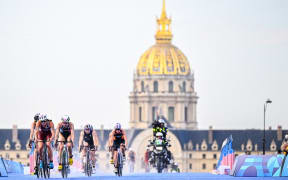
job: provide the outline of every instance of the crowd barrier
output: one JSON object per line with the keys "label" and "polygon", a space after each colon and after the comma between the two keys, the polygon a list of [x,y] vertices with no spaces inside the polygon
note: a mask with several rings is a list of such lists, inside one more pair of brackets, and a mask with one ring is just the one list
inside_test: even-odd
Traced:
{"label": "crowd barrier", "polygon": [[7,173],[13,173],[24,174],[24,168],[22,164],[21,163],[9,160],[3,160],[4,163],[7,171]]}
{"label": "crowd barrier", "polygon": [[236,158],[236,159],[232,169],[230,172],[230,175],[241,177],[265,177],[280,176],[281,167],[283,167],[282,174],[282,176],[288,176],[288,163],[287,159],[283,164],[284,155],[241,155]]}
{"label": "crowd barrier", "polygon": [[4,161],[1,157],[0,160],[0,177],[7,177],[8,175],[4,162]]}

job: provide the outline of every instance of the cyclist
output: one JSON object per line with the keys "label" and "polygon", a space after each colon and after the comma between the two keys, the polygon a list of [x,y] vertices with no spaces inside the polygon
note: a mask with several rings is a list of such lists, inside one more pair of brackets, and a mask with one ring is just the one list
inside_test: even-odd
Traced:
{"label": "cyclist", "polygon": [[54,126],[53,122],[48,120],[46,114],[42,114],[41,116],[40,114],[39,120],[36,124],[36,137],[38,149],[37,151],[40,153],[40,168],[43,168],[42,156],[43,148],[43,143],[44,139],[46,142],[48,153],[48,155],[50,162],[48,165],[50,169],[52,169],[54,168],[53,161],[53,156],[52,149],[50,143],[54,137],[55,132],[54,130]]}
{"label": "cyclist", "polygon": [[[73,159],[72,150],[74,139],[74,125],[71,121],[70,123],[70,118],[68,115],[64,115],[61,119],[62,122],[61,122],[57,125],[56,130],[55,143],[54,143],[56,147],[58,146],[58,157],[62,157],[61,156],[64,146],[64,142],[68,143],[67,144],[69,155],[69,165],[72,165],[73,163]],[[62,170],[62,166],[60,158],[59,159],[59,163],[58,170],[60,171]],[[58,142],[59,143],[59,147],[58,144]]]}
{"label": "cyclist", "polygon": [[282,143],[281,148],[282,152],[283,152],[287,151],[288,145],[288,134],[286,134],[284,138],[283,145]]}
{"label": "cyclist", "polygon": [[[114,164],[114,161],[116,161],[116,156],[117,150],[119,147],[122,151],[123,155],[123,159],[124,161],[126,160],[125,153],[125,147],[127,147],[128,143],[126,133],[121,127],[121,125],[120,123],[116,123],[115,127],[109,135],[109,152],[110,150],[112,154],[110,162],[112,164]],[[117,170],[115,167],[115,171],[117,172]]]}
{"label": "cyclist", "polygon": [[[31,125],[30,131],[29,142],[29,147],[32,148],[32,142],[34,141],[35,137],[35,132],[36,132],[35,130],[36,124],[39,119],[40,113],[37,113],[36,115],[35,113],[34,120]],[[33,147],[34,149],[33,156],[34,162],[34,166],[36,163],[36,159],[37,151],[36,142],[33,144],[35,144],[35,148]],[[34,170],[33,174],[35,174],[35,167]],[[33,170],[34,169],[29,170],[32,172]]]}
{"label": "cyclist", "polygon": [[81,153],[82,165],[82,172],[84,169],[84,165],[83,161],[85,156],[86,156],[86,148],[82,148],[83,146],[85,147],[89,147],[90,149],[90,156],[92,160],[93,172],[95,169],[96,160],[95,155],[95,151],[97,151],[99,143],[97,134],[95,130],[93,130],[93,126],[89,124],[88,124],[84,126],[84,130],[81,131],[79,139],[79,151],[83,153]]}

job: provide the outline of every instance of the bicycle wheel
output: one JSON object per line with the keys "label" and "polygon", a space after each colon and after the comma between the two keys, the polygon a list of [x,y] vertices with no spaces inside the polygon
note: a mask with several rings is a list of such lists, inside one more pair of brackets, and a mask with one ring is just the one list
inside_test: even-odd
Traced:
{"label": "bicycle wheel", "polygon": [[91,151],[87,150],[87,157],[86,155],[87,161],[86,160],[87,164],[87,175],[90,176],[91,176],[92,172],[91,162],[90,157],[90,152]]}
{"label": "bicycle wheel", "polygon": [[35,171],[37,178],[41,177],[40,176],[39,166],[40,162],[40,157],[38,153],[36,155],[36,163],[34,171]]}
{"label": "bicycle wheel", "polygon": [[122,176],[123,161],[123,156],[121,150],[118,150],[118,151],[117,155],[118,153],[117,158],[117,172],[118,176]]}
{"label": "bicycle wheel", "polygon": [[61,160],[62,168],[61,175],[62,173],[62,178],[67,178],[67,172],[66,165],[67,159],[66,161],[67,153],[65,147],[62,152],[62,156]]}

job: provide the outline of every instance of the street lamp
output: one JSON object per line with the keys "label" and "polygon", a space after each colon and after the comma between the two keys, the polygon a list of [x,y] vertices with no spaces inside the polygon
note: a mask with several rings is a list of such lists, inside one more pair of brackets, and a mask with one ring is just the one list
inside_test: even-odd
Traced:
{"label": "street lamp", "polygon": [[266,142],[265,131],[265,120],[267,105],[273,102],[268,98],[264,104],[264,129],[263,133],[264,131],[263,136],[263,155],[265,155],[265,146]]}

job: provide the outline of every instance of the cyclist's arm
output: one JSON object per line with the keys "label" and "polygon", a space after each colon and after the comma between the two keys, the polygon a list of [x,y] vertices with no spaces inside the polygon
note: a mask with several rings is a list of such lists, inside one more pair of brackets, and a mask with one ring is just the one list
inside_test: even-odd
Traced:
{"label": "cyclist's arm", "polygon": [[97,134],[95,130],[93,130],[93,135],[92,133],[93,137],[94,145],[96,147],[98,147],[99,143]]}
{"label": "cyclist's arm", "polygon": [[81,146],[83,141],[84,132],[82,131],[81,131],[79,139],[79,144],[78,142],[79,146],[79,150]]}
{"label": "cyclist's arm", "polygon": [[59,137],[59,130],[60,122],[57,126],[55,136],[55,140],[57,141]]}
{"label": "cyclist's arm", "polygon": [[51,132],[52,133],[50,141],[51,140],[54,138],[55,134],[54,123],[52,122],[50,122]]}
{"label": "cyclist's arm", "polygon": [[34,122],[31,124],[30,133],[29,139],[32,140],[33,140],[34,131],[35,127],[35,122]]}
{"label": "cyclist's arm", "polygon": [[126,133],[124,130],[122,130],[124,139],[125,141],[125,147],[127,148],[128,147],[128,143]]}
{"label": "cyclist's arm", "polygon": [[113,145],[113,141],[114,131],[112,131],[111,133],[110,131],[109,138],[109,146],[111,147]]}
{"label": "cyclist's arm", "polygon": [[35,135],[35,139],[37,142],[38,138],[38,135],[39,131],[40,121],[37,121],[35,129],[36,130]]}
{"label": "cyclist's arm", "polygon": [[74,136],[75,138],[74,133],[74,125],[75,124],[71,123],[71,140],[74,144]]}

